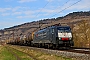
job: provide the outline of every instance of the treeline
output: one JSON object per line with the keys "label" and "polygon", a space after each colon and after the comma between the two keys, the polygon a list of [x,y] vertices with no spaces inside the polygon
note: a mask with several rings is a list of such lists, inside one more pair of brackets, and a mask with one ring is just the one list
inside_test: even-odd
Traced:
{"label": "treeline", "polygon": [[90,16],[90,11],[84,11],[86,12],[81,11],[80,12],[76,12],[70,13],[64,17],[69,16]]}

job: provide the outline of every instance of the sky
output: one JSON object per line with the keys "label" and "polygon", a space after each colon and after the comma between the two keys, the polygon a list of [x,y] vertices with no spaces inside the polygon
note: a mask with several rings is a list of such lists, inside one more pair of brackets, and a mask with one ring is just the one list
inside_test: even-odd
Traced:
{"label": "sky", "polygon": [[0,29],[8,28],[11,27],[25,23],[35,21],[46,19],[61,17],[73,12],[82,11],[90,11],[90,0],[0,0]]}

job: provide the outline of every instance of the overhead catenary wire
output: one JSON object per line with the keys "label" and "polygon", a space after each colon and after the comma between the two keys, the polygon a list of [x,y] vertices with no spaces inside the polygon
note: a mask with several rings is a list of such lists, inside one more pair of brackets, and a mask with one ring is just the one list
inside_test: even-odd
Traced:
{"label": "overhead catenary wire", "polygon": [[[82,0],[80,0],[67,7],[57,13],[50,17],[53,17],[59,13],[60,13],[65,10],[67,9],[80,2]],[[69,0],[64,4],[63,5],[67,4],[70,0]],[[44,9],[49,2],[43,7]],[[43,9],[36,15],[37,16]],[[34,31],[38,30],[38,28],[34,30]],[[39,27],[43,27],[41,26],[43,25],[39,26]]]}
{"label": "overhead catenary wire", "polygon": [[[67,9],[80,2],[82,0],[80,0],[67,7],[62,10],[54,15],[52,17],[58,14],[59,13],[60,13],[65,10]],[[65,3],[67,3],[71,0],[69,0]],[[43,25],[39,26],[42,27],[42,26]],[[65,5],[64,3],[63,5]]]}
{"label": "overhead catenary wire", "polygon": [[39,11],[35,17],[35,18],[41,13],[39,12],[43,12],[42,11],[49,3],[48,1],[43,8]]}
{"label": "overhead catenary wire", "polygon": [[57,9],[61,7],[62,6],[63,6],[69,2],[71,0],[66,1],[64,4],[63,4],[55,9],[49,14],[47,15],[49,15]]}
{"label": "overhead catenary wire", "polygon": [[[37,17],[40,13],[49,4],[49,2],[46,3],[45,6],[40,10],[40,12],[37,13],[37,15],[35,17]],[[41,26],[39,25],[39,28],[35,29],[33,32],[38,30],[42,25]],[[40,23],[39,23],[40,24]]]}
{"label": "overhead catenary wire", "polygon": [[[37,17],[40,13],[49,3],[48,1],[43,7],[36,15],[33,19]],[[39,26],[38,28],[32,31],[33,32],[37,31],[39,28],[40,27],[42,26]]]}
{"label": "overhead catenary wire", "polygon": [[[67,1],[62,6],[63,6],[68,3],[70,0]],[[49,2],[43,8],[45,8],[49,4]],[[38,14],[41,12],[43,9],[36,15],[36,18]],[[39,25],[39,28],[42,27],[43,24],[41,26]],[[34,31],[39,30],[37,29]],[[41,24],[39,23],[39,24]]]}
{"label": "overhead catenary wire", "polygon": [[53,17],[59,13],[60,13],[65,10],[67,9],[80,2],[81,0],[78,1],[69,6],[58,12],[52,16],[50,17]]}

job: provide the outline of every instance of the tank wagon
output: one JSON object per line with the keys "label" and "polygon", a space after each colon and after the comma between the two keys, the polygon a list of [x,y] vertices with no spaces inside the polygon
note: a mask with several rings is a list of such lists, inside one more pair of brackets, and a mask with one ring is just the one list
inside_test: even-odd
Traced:
{"label": "tank wagon", "polygon": [[48,48],[53,47],[54,48],[65,47],[69,47],[74,46],[73,38],[71,30],[72,29],[68,26],[60,26],[54,25],[56,26],[51,26],[38,31],[34,33],[33,40],[31,41],[32,43],[32,45],[40,47],[44,47],[43,46]]}

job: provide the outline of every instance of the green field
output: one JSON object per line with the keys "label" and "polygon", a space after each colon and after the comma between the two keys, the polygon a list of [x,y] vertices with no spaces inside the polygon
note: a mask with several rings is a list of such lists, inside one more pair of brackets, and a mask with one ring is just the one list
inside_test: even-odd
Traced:
{"label": "green field", "polygon": [[0,60],[16,60],[16,59],[5,47],[1,46],[0,47]]}
{"label": "green field", "polygon": [[[34,60],[75,60],[71,58],[68,58],[60,56],[53,55],[44,53],[40,51],[37,51],[25,48],[22,48],[18,46],[0,46],[0,60],[17,60],[15,55],[14,56],[10,51],[12,51],[15,53],[13,54],[16,54],[21,60],[32,60],[36,59]],[[10,50],[9,52],[8,50],[9,49]],[[7,48],[8,48],[8,49],[7,49]],[[34,59],[33,59],[33,58],[34,58]]]}
{"label": "green field", "polygon": [[[5,46],[0,46],[0,60],[17,60],[16,56],[9,51],[7,50]],[[17,50],[13,49],[9,47],[9,49],[15,53],[18,57],[20,57],[21,60],[32,60],[29,56]]]}

